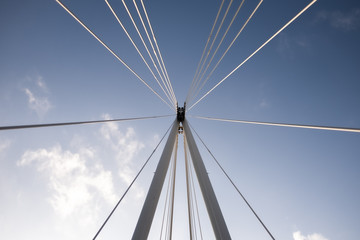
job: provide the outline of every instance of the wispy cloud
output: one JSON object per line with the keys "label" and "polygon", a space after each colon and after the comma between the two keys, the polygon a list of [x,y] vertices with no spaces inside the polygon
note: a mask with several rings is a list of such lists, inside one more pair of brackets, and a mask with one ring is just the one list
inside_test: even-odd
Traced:
{"label": "wispy cloud", "polygon": [[89,224],[96,221],[99,208],[101,204],[101,200],[111,204],[115,203],[117,199],[114,189],[112,172],[105,170],[99,162],[95,161],[95,152],[91,147],[83,148],[73,151],[63,150],[59,144],[49,149],[42,148],[35,150],[28,150],[23,154],[21,160],[17,163],[19,167],[34,164],[37,166],[37,171],[45,175],[48,181],[48,185],[51,195],[48,199],[55,212],[61,217],[66,218],[70,216],[80,218],[83,224]]}
{"label": "wispy cloud", "polygon": [[37,115],[41,118],[53,107],[51,103],[48,98],[49,92],[49,90],[42,76],[38,75],[35,77],[28,77],[26,78],[28,83],[27,85],[32,84],[22,89],[27,97],[28,103],[29,108],[34,111],[35,111]]}
{"label": "wispy cloud", "polygon": [[43,117],[52,107],[51,103],[50,102],[47,97],[41,97],[35,96],[33,92],[30,89],[26,88],[25,87],[24,91],[28,98],[28,104],[29,108],[35,111],[39,117]]}
{"label": "wispy cloud", "polygon": [[340,11],[321,11],[318,15],[318,20],[321,21],[325,21],[329,23],[333,28],[345,31],[351,31],[356,30],[360,28],[360,9],[354,9],[349,12],[345,13]]}
{"label": "wispy cloud", "polygon": [[[119,176],[127,185],[130,184],[135,174],[132,169],[132,162],[134,158],[144,146],[143,143],[136,139],[136,135],[133,128],[127,128],[126,132],[124,133],[120,130],[117,123],[110,122],[103,125],[100,130],[100,134],[105,141],[105,144],[109,146],[112,150],[115,156],[119,169]],[[143,195],[143,190],[139,187],[135,187],[139,196]],[[110,119],[110,115],[106,114],[103,117],[106,119]]]}
{"label": "wispy cloud", "polygon": [[[135,175],[133,168],[133,159],[145,145],[137,139],[134,128],[129,128],[125,131],[120,130],[117,123],[109,123],[101,126],[97,135],[99,138],[94,140],[99,142],[95,144],[89,144],[84,137],[75,134],[70,143],[69,150],[58,144],[50,148],[43,148],[27,150],[16,164],[20,167],[33,166],[45,177],[49,194],[47,198],[55,213],[63,219],[81,219],[82,224],[92,224],[97,220],[99,212],[108,204],[112,205],[118,200],[118,196],[115,190],[115,181],[119,184],[127,187]],[[116,174],[106,168],[100,160],[107,155],[116,160],[117,170],[115,170]],[[136,199],[144,195],[144,191],[141,186],[135,184],[132,188],[132,197]],[[113,178],[118,178],[122,181],[119,183]],[[109,119],[109,114],[104,116]]]}
{"label": "wispy cloud", "polygon": [[302,235],[300,231],[298,231],[293,233],[293,239],[296,240],[328,240],[328,239],[321,235],[322,234],[314,233],[306,236]]}
{"label": "wispy cloud", "polygon": [[39,75],[40,76],[37,76],[36,80],[36,84],[41,90],[45,92],[49,92],[49,89],[48,89],[46,84],[43,79],[43,77]]}

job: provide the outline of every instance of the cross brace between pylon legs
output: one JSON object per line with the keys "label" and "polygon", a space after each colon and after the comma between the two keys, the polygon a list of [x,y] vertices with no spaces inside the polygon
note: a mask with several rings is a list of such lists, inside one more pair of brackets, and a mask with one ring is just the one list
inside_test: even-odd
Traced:
{"label": "cross brace between pylon legs", "polygon": [[213,229],[216,239],[220,240],[227,240],[231,239],[231,237],[228,230],[215,194],[213,189],[205,167],[195,141],[192,134],[189,126],[186,119],[181,123],[183,124],[184,132],[188,145],[194,167],[200,187],[206,206],[207,210]]}
{"label": "cross brace between pylon legs", "polygon": [[148,236],[157,206],[162,189],[164,181],[169,165],[173,150],[176,137],[178,133],[179,123],[177,120],[175,120],[162,154],[158,164],[152,181],[147,195],[139,218],[134,232],[131,240],[146,240]]}

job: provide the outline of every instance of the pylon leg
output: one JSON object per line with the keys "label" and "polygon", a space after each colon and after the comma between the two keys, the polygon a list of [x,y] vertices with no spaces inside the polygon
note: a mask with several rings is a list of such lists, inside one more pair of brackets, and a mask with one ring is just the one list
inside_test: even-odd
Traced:
{"label": "pylon leg", "polygon": [[145,201],[133,235],[131,240],[146,240],[148,236],[157,206],[162,189],[164,181],[169,165],[173,150],[176,137],[178,133],[179,123],[177,120],[175,120],[162,154],[158,164],[148,192]]}
{"label": "pylon leg", "polygon": [[227,240],[231,239],[231,237],[228,230],[215,194],[213,189],[205,167],[190,128],[188,124],[186,118],[183,122],[184,132],[188,145],[194,167],[200,187],[206,206],[207,210],[213,229],[216,239]]}

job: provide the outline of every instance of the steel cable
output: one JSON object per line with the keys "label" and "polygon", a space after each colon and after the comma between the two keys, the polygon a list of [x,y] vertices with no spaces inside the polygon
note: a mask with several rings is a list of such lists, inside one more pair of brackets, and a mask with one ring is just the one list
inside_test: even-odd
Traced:
{"label": "steel cable", "polygon": [[189,167],[190,165],[190,175],[191,181],[193,188],[192,186],[193,191],[195,206],[195,207],[197,215],[198,222],[200,235],[201,239],[203,239],[202,230],[201,226],[200,217],[198,209],[198,204],[196,194],[194,180],[192,167],[193,167],[192,163],[190,161]]}
{"label": "steel cable", "polygon": [[196,84],[194,84],[195,91],[198,87],[200,82],[200,78],[199,77],[210,53],[215,42],[219,33],[226,18],[231,6],[233,2],[233,0],[231,0],[229,3],[229,4],[222,19],[222,20],[219,25],[216,33],[213,39],[208,51],[207,52],[206,56],[198,73]]}
{"label": "steel cable", "polygon": [[145,64],[151,73],[162,90],[166,96],[170,101],[173,104],[175,104],[173,99],[171,99],[167,92],[166,92],[154,73],[145,59],[143,55],[140,51],[135,43],[129,34],[125,27],[122,23],[114,10],[108,1],[109,0],[105,0],[106,3],[112,13],[118,22],[129,39],[134,47]]}
{"label": "steel cable", "polygon": [[76,15],[69,10],[60,0],[56,0],[57,3],[62,7],[77,21],[97,40],[114,56],[130,71],[144,84],[157,96],[167,105],[174,111],[175,111],[173,106],[170,106],[168,102],[167,102],[150,86],[131,68],[116,54],[104,43],[101,39],[84,24],[80,19],[76,17]]}
{"label": "steel cable", "polygon": [[196,102],[187,110],[189,110],[191,109],[207,96],[209,94],[223,82],[237,70],[253,56],[259,51],[266,45],[281,32],[289,25],[295,20],[304,12],[318,0],[314,0],[310,3],[294,17],[280,29],[265,42],[256,50],[249,56],[240,64],[234,69],[218,83],[205,94]]}
{"label": "steel cable", "polygon": [[236,18],[245,0],[242,0],[242,1],[239,6],[226,30],[217,46],[217,47],[214,52],[205,69],[202,74],[200,78],[199,83],[200,85],[200,83],[208,69],[214,58],[220,47],[228,32]]}
{"label": "steel cable", "polygon": [[[171,184],[170,185],[171,179],[171,171],[168,175],[168,178],[167,189],[165,197],[165,202],[163,214],[162,219],[162,221],[160,233],[160,240],[162,239],[164,225],[165,219],[166,211],[168,208],[168,204],[167,206],[168,202],[169,196]],[[170,164],[170,170],[172,167],[173,161],[171,161]],[[166,232],[165,234],[165,240],[166,238]]]}
{"label": "steel cable", "polygon": [[242,123],[249,124],[262,125],[271,126],[286,127],[299,128],[308,129],[327,130],[336,131],[347,132],[351,132],[360,133],[360,128],[356,128],[338,127],[328,126],[308,125],[293,124],[283,123],[266,122],[252,121],[239,120],[229,119],[215,118],[209,117],[193,116],[193,117],[201,119],[214,120],[218,121],[231,122]]}
{"label": "steel cable", "polygon": [[189,230],[190,240],[194,239],[193,238],[193,227],[191,213],[192,215],[191,208],[191,203],[192,205],[191,199],[191,195],[190,197],[191,192],[190,188],[189,171],[189,166],[187,146],[185,135],[184,136],[184,147],[185,163],[186,181],[187,196],[188,208],[188,214]]}
{"label": "steel cable", "polygon": [[0,131],[7,130],[11,130],[22,129],[31,128],[50,127],[60,126],[73,125],[92,124],[98,123],[115,122],[125,121],[140,120],[158,118],[162,118],[171,116],[175,116],[173,115],[165,115],[163,116],[158,116],[144,117],[126,118],[120,119],[100,120],[89,121],[71,122],[54,123],[40,124],[21,125],[1,126],[0,127]]}
{"label": "steel cable", "polygon": [[[159,54],[160,59],[162,63],[165,73],[169,82],[170,88],[170,89],[172,92],[175,99],[176,101],[176,96],[174,91],[172,87],[172,86],[168,73],[163,59],[162,56],[161,52],[156,39],[149,17],[144,4],[143,1],[144,0],[141,0],[141,4],[147,20],[147,22],[149,26],[153,39],[154,42],[156,47]],[[135,0],[133,0],[134,2],[135,4]]]}
{"label": "steel cable", "polygon": [[276,240],[263,222],[246,199],[232,180],[221,165],[201,138],[192,126],[190,124],[190,126],[198,137],[204,146],[210,154],[217,164],[222,171],[233,186],[239,194],[249,208],[260,223],[267,232],[270,237],[274,240]]}
{"label": "steel cable", "polygon": [[173,125],[172,123],[171,125],[166,132],[152,152],[141,168],[133,180],[124,193],[106,219],[98,231],[95,235],[93,239],[94,240],[95,240],[101,231],[117,208],[120,203],[123,199],[134,183],[138,177],[149,161],[159,146],[162,141],[165,137]]}
{"label": "steel cable", "polygon": [[[131,13],[130,12],[125,2],[125,0],[122,0],[122,2],[131,21],[143,44],[153,64],[159,75],[163,82],[163,77],[160,72],[149,50],[137,26],[137,25],[134,20]],[[169,88],[168,90],[165,84],[165,88],[167,89],[168,93],[170,93]],[[175,107],[176,102],[175,100],[174,105]]]}
{"label": "steel cable", "polygon": [[202,84],[199,88],[197,92],[192,98],[190,101],[193,99],[197,98],[196,97],[203,88],[213,73],[225,56],[244,29],[253,16],[260,6],[262,4],[263,0],[260,0],[258,4],[253,11],[241,28],[237,34],[227,48],[221,57],[210,72]]}
{"label": "steel cable", "polygon": [[[163,81],[164,86],[167,86],[167,88],[169,91],[176,105],[176,98],[171,85],[170,80],[168,76],[167,72],[165,68],[164,61],[160,62],[159,58],[149,34],[142,17],[138,7],[135,0],[133,0],[134,5],[138,14],[140,20],[147,37],[152,49],[158,63],[161,71],[163,75],[165,81]],[[160,56],[160,51],[159,54]]]}
{"label": "steel cable", "polygon": [[196,77],[198,73],[199,68],[203,59],[205,53],[208,45],[210,41],[213,31],[214,30],[218,19],[222,8],[224,3],[224,0],[222,0],[221,4],[219,8],[214,22],[208,38],[203,51],[199,62],[196,70],[195,73],[194,77],[191,84],[186,98],[186,102],[188,102],[189,98],[192,93],[194,89],[192,88],[194,87],[193,85]]}

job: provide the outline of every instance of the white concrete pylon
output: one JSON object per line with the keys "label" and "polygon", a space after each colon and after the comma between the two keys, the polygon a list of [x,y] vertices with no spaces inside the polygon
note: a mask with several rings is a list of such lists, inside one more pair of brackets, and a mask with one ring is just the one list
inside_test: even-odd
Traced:
{"label": "white concrete pylon", "polygon": [[231,237],[226,224],[216,197],[206,170],[205,166],[203,162],[190,128],[188,124],[186,118],[183,122],[184,132],[188,146],[191,156],[193,164],[197,177],[207,210],[213,229],[216,239],[227,240],[231,239]]}
{"label": "white concrete pylon", "polygon": [[131,240],[147,240],[148,236],[157,206],[162,189],[165,177],[168,169],[174,146],[177,134],[178,134],[179,122],[175,119],[173,126],[169,134],[169,136],[158,164],[147,195],[139,218],[134,232]]}

